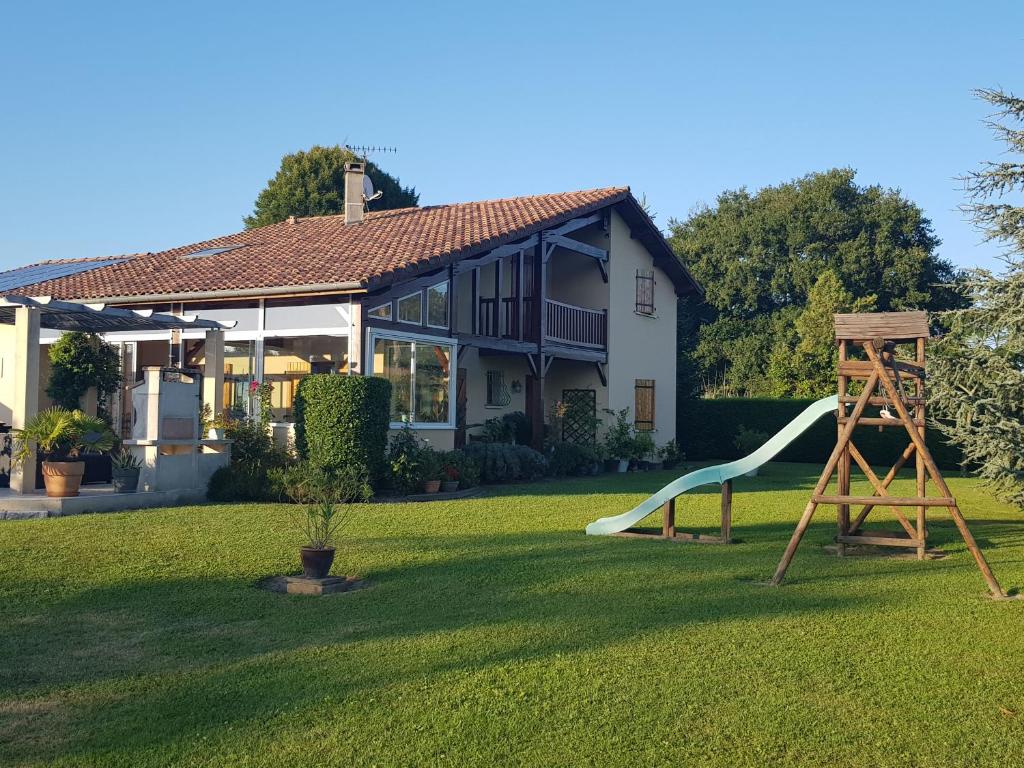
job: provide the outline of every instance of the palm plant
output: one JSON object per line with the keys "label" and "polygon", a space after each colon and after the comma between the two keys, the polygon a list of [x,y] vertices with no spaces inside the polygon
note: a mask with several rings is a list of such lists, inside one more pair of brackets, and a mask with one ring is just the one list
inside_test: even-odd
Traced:
{"label": "palm plant", "polygon": [[34,443],[43,454],[46,461],[75,460],[83,453],[99,453],[111,450],[115,442],[115,436],[104,420],[86,414],[79,410],[52,407],[39,412],[27,422],[24,428],[12,430],[16,446],[12,457],[15,462],[22,462],[32,454]]}

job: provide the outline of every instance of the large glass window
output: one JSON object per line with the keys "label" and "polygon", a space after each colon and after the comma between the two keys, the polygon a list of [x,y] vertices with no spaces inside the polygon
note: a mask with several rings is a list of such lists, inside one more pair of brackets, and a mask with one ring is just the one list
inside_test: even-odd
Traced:
{"label": "large glass window", "polygon": [[294,421],[294,398],[300,381],[309,374],[324,373],[348,373],[348,341],[346,336],[310,336],[306,337],[269,337],[264,340],[263,381],[272,385],[271,400],[271,421]]}
{"label": "large glass window", "polygon": [[427,289],[427,324],[435,327],[448,328],[448,283],[444,282],[437,285],[432,286]]}
{"label": "large glass window", "polygon": [[390,380],[392,387],[391,417],[393,422],[410,420],[415,424],[449,424],[450,366],[453,349],[451,345],[376,337],[374,341],[373,374]]}
{"label": "large glass window", "polygon": [[224,411],[238,417],[248,413],[251,405],[249,387],[255,376],[255,341],[237,341],[224,344]]}
{"label": "large glass window", "polygon": [[422,292],[418,292],[397,300],[398,310],[398,320],[402,322],[418,324],[422,324],[423,320],[422,311]]}

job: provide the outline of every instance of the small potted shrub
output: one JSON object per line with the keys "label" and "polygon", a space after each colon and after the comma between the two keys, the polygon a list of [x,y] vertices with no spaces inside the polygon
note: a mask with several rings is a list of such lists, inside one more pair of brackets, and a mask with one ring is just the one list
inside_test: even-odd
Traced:
{"label": "small potted shrub", "polygon": [[442,483],[442,491],[445,493],[454,493],[459,489],[460,473],[456,466],[449,464],[443,468],[443,475],[444,479]]}
{"label": "small potted shrub", "polygon": [[664,469],[672,469],[676,467],[683,461],[684,457],[683,453],[679,449],[675,440],[671,440],[659,450],[658,454],[662,461],[662,465]]}
{"label": "small potted shrub", "polygon": [[645,471],[652,469],[652,462],[648,459],[655,454],[657,449],[652,436],[649,432],[638,432],[633,439],[633,455],[637,462],[638,468]]}
{"label": "small potted shrub", "polygon": [[421,449],[417,464],[423,492],[429,494],[437,493],[440,489],[441,483],[441,470],[439,458],[436,452],[427,447]]}
{"label": "small potted shrub", "polygon": [[141,461],[128,449],[123,447],[116,452],[111,454],[112,464],[112,485],[115,492],[122,493],[133,493],[137,491],[141,466]]}
{"label": "small potted shrub", "polygon": [[200,415],[200,429],[201,435],[210,440],[224,440],[226,435],[226,430],[230,424],[231,420],[225,414],[213,415],[209,403],[204,403]]}
{"label": "small potted shrub", "polygon": [[47,497],[77,497],[84,472],[84,462],[79,458],[86,453],[104,453],[113,447],[115,436],[103,419],[89,416],[79,410],[52,407],[36,414],[23,429],[12,430],[17,446],[12,458],[15,463],[23,463],[37,448],[43,457],[42,470]]}
{"label": "small potted shrub", "polygon": [[629,408],[616,411],[608,411],[616,417],[608,429],[605,438],[605,448],[609,462],[615,462],[615,470],[620,473],[627,472],[634,448],[632,433],[632,428],[628,420]]}
{"label": "small potted shrub", "polygon": [[297,504],[301,505],[301,511],[295,515],[296,522],[307,543],[299,548],[304,578],[322,579],[328,576],[336,555],[335,536],[346,517],[338,509],[339,504],[368,501],[373,496],[365,468],[352,464],[338,469],[320,467],[304,462],[282,471],[280,477],[286,494]]}
{"label": "small potted shrub", "polygon": [[[734,440],[734,445],[740,452],[742,456],[746,456],[752,453],[760,447],[769,439],[769,435],[765,432],[749,429],[741,424]],[[754,477],[758,475],[758,467],[745,474],[749,477]]]}

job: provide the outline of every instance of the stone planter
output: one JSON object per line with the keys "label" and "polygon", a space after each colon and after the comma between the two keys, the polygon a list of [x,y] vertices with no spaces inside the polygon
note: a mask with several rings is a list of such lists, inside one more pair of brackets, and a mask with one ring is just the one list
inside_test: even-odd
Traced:
{"label": "stone planter", "polygon": [[74,497],[79,495],[79,490],[85,470],[84,462],[78,461],[43,461],[42,466],[42,472],[47,496],[57,498]]}
{"label": "stone planter", "polygon": [[321,549],[302,547],[300,553],[304,577],[314,579],[323,579],[328,576],[335,556],[335,547],[328,547]]}
{"label": "stone planter", "polygon": [[441,490],[445,493],[453,493],[457,491],[459,487],[459,480],[453,480],[451,481],[445,481],[442,485]]}
{"label": "stone planter", "polygon": [[140,472],[140,467],[125,469],[114,467],[112,471],[112,485],[115,492],[122,493],[134,493],[137,491]]}
{"label": "stone planter", "polygon": [[628,471],[630,462],[628,459],[619,459],[617,462],[616,472],[621,473],[625,473]]}

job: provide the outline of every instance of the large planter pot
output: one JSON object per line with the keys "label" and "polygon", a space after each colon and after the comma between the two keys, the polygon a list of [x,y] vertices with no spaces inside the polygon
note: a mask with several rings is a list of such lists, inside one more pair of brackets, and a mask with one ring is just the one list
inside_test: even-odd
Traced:
{"label": "large planter pot", "polygon": [[335,555],[335,547],[328,547],[321,549],[301,547],[300,554],[303,570],[303,575],[307,578],[322,579],[328,577]]}
{"label": "large planter pot", "polygon": [[135,493],[137,490],[140,472],[140,468],[136,467],[127,469],[122,469],[114,467],[112,471],[112,478],[111,480],[114,491],[120,493]]}
{"label": "large planter pot", "polygon": [[440,480],[429,480],[424,482],[423,487],[423,491],[428,494],[437,493],[440,489],[441,484]]}
{"label": "large planter pot", "polygon": [[85,472],[85,463],[80,461],[43,461],[42,466],[42,472],[47,496],[57,498],[78,496],[81,482]]}
{"label": "large planter pot", "polygon": [[445,493],[453,493],[457,491],[459,487],[459,483],[458,479],[453,481],[445,481],[442,485],[442,491]]}
{"label": "large planter pot", "polygon": [[628,471],[630,462],[628,459],[619,459],[617,462],[617,466],[616,471],[619,473],[625,473]]}

